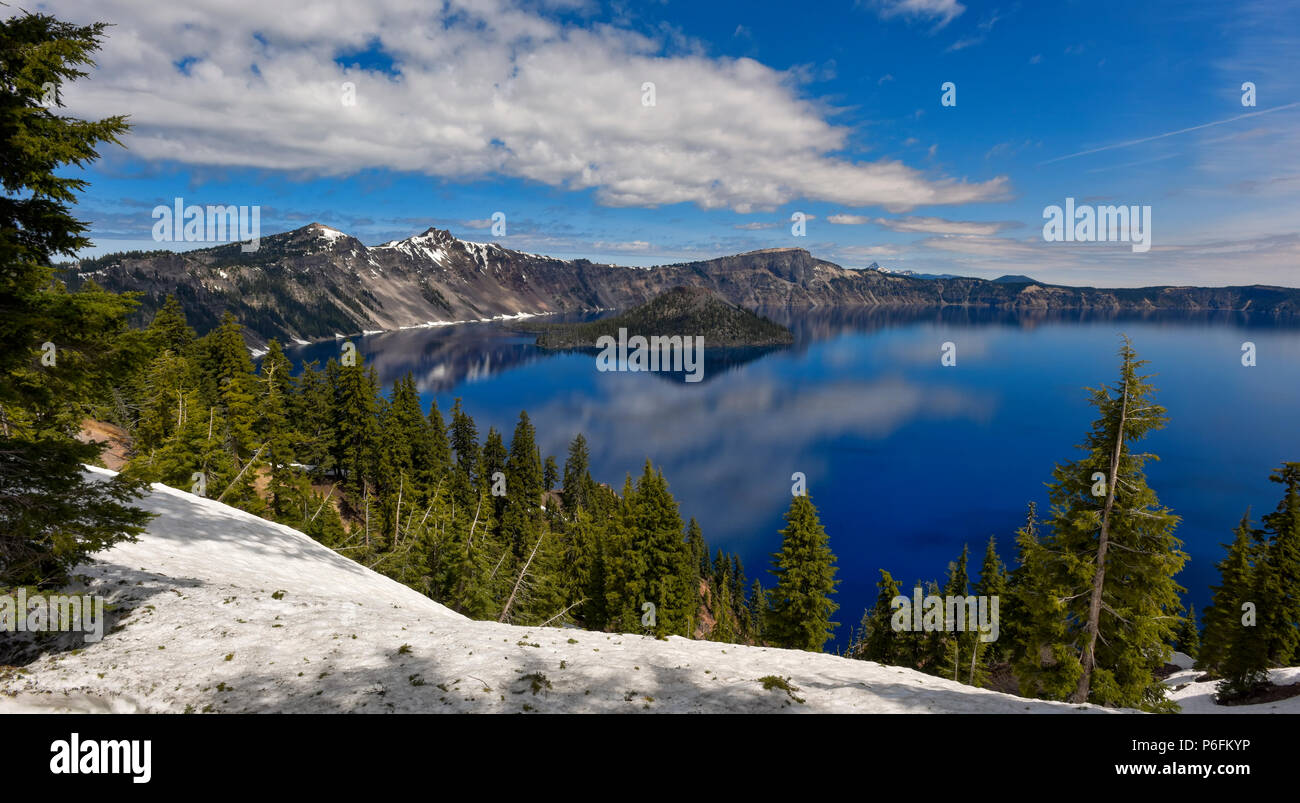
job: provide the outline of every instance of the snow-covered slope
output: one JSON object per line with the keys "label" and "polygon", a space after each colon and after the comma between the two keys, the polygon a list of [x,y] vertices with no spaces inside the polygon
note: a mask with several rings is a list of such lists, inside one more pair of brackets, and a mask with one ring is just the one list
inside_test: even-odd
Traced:
{"label": "snow-covered slope", "polygon": [[[1178,703],[1183,713],[1209,714],[1236,713],[1300,714],[1300,696],[1274,702],[1262,703],[1245,706],[1222,706],[1215,703],[1214,698],[1217,681],[1196,681],[1204,672],[1190,668],[1190,661],[1186,668],[1166,678],[1165,683],[1173,689],[1168,696]],[[1270,680],[1277,685],[1300,683],[1300,666],[1270,670]]]}
{"label": "snow-covered slope", "polygon": [[[961,685],[905,669],[804,652],[552,628],[529,628],[473,621],[312,541],[308,536],[209,500],[159,485],[141,505],[159,515],[137,543],[119,545],[79,572],[91,577],[91,590],[106,597],[117,618],[101,642],[44,656],[20,670],[0,671],[0,711],[159,712],[207,711],[356,712],[616,712],[1067,712],[1100,709],[1032,701]],[[790,691],[763,685],[765,676],[789,677]]]}

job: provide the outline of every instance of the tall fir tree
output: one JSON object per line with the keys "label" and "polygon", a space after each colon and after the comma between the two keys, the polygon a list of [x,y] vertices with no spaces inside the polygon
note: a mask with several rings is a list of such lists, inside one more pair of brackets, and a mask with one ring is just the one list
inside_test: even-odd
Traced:
{"label": "tall fir tree", "polygon": [[785,515],[786,527],[781,531],[782,543],[781,550],[773,555],[773,573],[778,580],[771,594],[772,607],[768,625],[769,640],[774,646],[820,652],[830,638],[836,625],[830,618],[839,607],[831,598],[839,581],[834,578],[836,559],[829,546],[829,540],[808,494],[795,495]]}
{"label": "tall fir tree", "polygon": [[1182,620],[1176,635],[1175,649],[1195,659],[1199,653],[1200,641],[1195,606],[1191,605],[1187,614]]}
{"label": "tall fir tree", "polygon": [[1261,635],[1267,640],[1267,651],[1271,664],[1278,666],[1291,666],[1300,663],[1300,462],[1288,462],[1270,474],[1269,480],[1284,486],[1283,496],[1276,510],[1262,517],[1262,536],[1266,542],[1262,547],[1262,560],[1268,564],[1260,578],[1267,581],[1259,590]]}
{"label": "tall fir tree", "polygon": [[97,158],[100,144],[118,142],[128,126],[121,115],[90,122],[62,115],[62,88],[85,75],[106,31],[103,22],[80,27],[46,15],[21,12],[0,21],[0,142],[0,303],[0,584],[58,586],[90,554],[141,533],[150,516],[131,505],[146,489],[139,480],[125,475],[103,481],[87,478],[82,464],[97,462],[101,443],[80,443],[75,436],[84,412],[106,388],[116,386],[143,352],[142,348],[128,363],[126,321],[134,300],[106,292],[91,283],[73,294],[55,280],[49,263],[56,254],[71,255],[90,246],[85,224],[73,217],[69,207],[87,184],[80,171]]}
{"label": "tall fir tree", "polygon": [[1165,409],[1154,402],[1155,390],[1139,372],[1143,365],[1126,337],[1119,351],[1121,359],[1119,378],[1113,386],[1092,389],[1090,401],[1099,415],[1081,448],[1087,453],[1081,459],[1058,464],[1048,491],[1053,504],[1049,550],[1060,559],[1050,562],[1065,593],[1072,642],[1077,644],[1082,671],[1070,701],[1163,710],[1166,688],[1154,673],[1168,660],[1183,589],[1173,580],[1188,558],[1174,532],[1180,518],[1163,506],[1145,480],[1144,464],[1156,456],[1134,451],[1134,445],[1166,423]]}
{"label": "tall fir tree", "polygon": [[851,657],[889,665],[904,665],[906,658],[903,631],[895,630],[893,626],[894,609],[893,600],[902,594],[898,584],[888,571],[880,569],[881,578],[877,583],[877,595],[875,605],[864,613],[856,650],[851,651]]}
{"label": "tall fir tree", "polygon": [[[1008,592],[1008,579],[1006,570],[997,553],[995,536],[990,536],[981,566],[979,580],[975,587],[976,595],[988,599],[991,607],[993,599],[998,600],[999,621],[1001,616]],[[990,642],[977,639],[975,647],[982,652],[982,659],[987,666],[1005,659],[1007,655],[1006,642],[1001,640],[1001,628],[999,627],[999,640]]]}
{"label": "tall fir tree", "polygon": [[1082,670],[1077,651],[1070,645],[1065,600],[1052,563],[1056,558],[1044,544],[1040,535],[1036,505],[1030,503],[1025,524],[1016,532],[1017,566],[1010,574],[1004,631],[1006,635],[1020,696],[1061,700],[1076,689]]}

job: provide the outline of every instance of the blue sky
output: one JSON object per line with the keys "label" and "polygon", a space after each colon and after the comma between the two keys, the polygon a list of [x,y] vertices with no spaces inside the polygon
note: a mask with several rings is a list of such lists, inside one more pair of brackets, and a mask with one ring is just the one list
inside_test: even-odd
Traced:
{"label": "blue sky", "polygon": [[[770,247],[797,246],[838,264],[986,276],[1025,272],[1045,281],[1102,286],[1166,284],[1300,284],[1300,8],[1292,3],[971,2],[916,0],[806,4],[691,2],[638,3],[379,0],[368,4],[199,0],[175,8],[121,0],[93,4],[61,0],[35,6],[76,22],[114,22],[93,77],[63,93],[69,114],[130,114],[134,131],[92,167],[79,215],[91,223],[96,252],[175,246],[151,240],[152,208],[175,203],[258,205],[263,235],[319,221],[374,244],[439,226],[461,237],[533,252],[637,265],[668,263]],[[1045,243],[1042,211],[1069,196],[1079,203],[1151,206],[1152,248],[1137,254],[1125,243]],[[794,212],[808,215],[806,237],[791,234]],[[486,228],[497,211],[507,216],[504,238]],[[943,83],[956,84],[956,105],[941,105]],[[1255,84],[1255,106],[1243,106],[1241,85]],[[655,105],[643,104],[645,82],[655,83]]]}

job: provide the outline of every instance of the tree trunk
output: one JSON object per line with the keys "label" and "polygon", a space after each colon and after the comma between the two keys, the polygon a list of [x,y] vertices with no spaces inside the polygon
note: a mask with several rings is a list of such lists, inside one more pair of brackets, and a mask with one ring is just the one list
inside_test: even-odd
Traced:
{"label": "tree trunk", "polygon": [[500,622],[505,622],[507,618],[509,611],[522,584],[532,560],[536,553],[545,534],[544,532],[534,547],[528,559],[522,569],[512,591],[503,608],[498,620]]}
{"label": "tree trunk", "polygon": [[1123,446],[1123,438],[1127,417],[1128,384],[1126,379],[1123,387],[1120,419],[1117,427],[1116,442],[1111,460],[1106,499],[1104,505],[1088,618],[1085,630],[1085,643],[1082,658],[1083,670],[1077,688],[1069,702],[1086,703],[1089,696],[1091,677],[1095,664],[1095,650],[1098,634],[1105,574],[1105,562],[1108,548],[1110,516],[1113,508],[1118,477],[1119,462]]}

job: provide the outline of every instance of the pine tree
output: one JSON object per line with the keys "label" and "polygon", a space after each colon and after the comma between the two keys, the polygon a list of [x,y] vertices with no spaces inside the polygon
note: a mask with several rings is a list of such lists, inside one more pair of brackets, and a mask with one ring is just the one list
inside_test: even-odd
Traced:
{"label": "pine tree", "polygon": [[771,572],[778,578],[772,593],[772,610],[769,616],[769,640],[774,646],[820,652],[831,635],[836,624],[829,619],[839,606],[830,599],[839,581],[835,580],[835,557],[829,546],[827,536],[810,497],[806,494],[794,496],[785,517],[787,525],[781,532],[782,542],[781,550],[773,555],[774,567]]}
{"label": "pine tree", "polygon": [[427,419],[427,426],[429,434],[430,452],[430,463],[433,474],[440,482],[445,478],[452,465],[451,449],[447,434],[447,428],[436,401],[432,399]]}
{"label": "pine tree", "polygon": [[[0,585],[57,585],[90,554],[142,533],[150,515],[129,505],[146,490],[138,480],[122,475],[107,481],[88,480],[82,465],[97,461],[100,444],[78,442],[74,436],[85,406],[126,375],[126,319],[135,302],[89,284],[73,294],[54,281],[49,264],[55,254],[71,255],[90,246],[85,224],[73,217],[68,207],[87,183],[76,175],[95,158],[100,143],[116,143],[127,127],[123,116],[88,122],[60,115],[62,85],[85,76],[105,32],[105,25],[74,26],[47,15],[22,12],[0,21],[0,82],[5,88],[0,120],[5,147],[0,150],[0,296]],[[55,345],[56,365],[43,364],[46,342]],[[46,108],[46,85],[54,85],[54,108]],[[59,175],[65,167],[74,168],[72,176]]]}
{"label": "pine tree", "polygon": [[603,523],[597,522],[587,508],[579,507],[575,509],[570,529],[570,596],[581,601],[575,612],[588,630],[604,630],[607,622],[604,544],[606,539]]}
{"label": "pine tree", "polygon": [[[988,599],[991,607],[993,599],[998,599],[999,620],[1008,592],[1008,576],[996,550],[996,538],[990,535],[981,567],[979,580],[975,587],[975,595]],[[1008,653],[1005,642],[1001,642],[1001,629],[999,626],[999,641],[985,642],[976,638],[976,649],[982,650],[985,666],[1004,660]]]}
{"label": "pine tree", "polygon": [[543,488],[548,493],[554,489],[559,479],[559,469],[554,457],[548,455],[544,461],[543,470]]}
{"label": "pine tree", "polygon": [[1260,588],[1261,635],[1267,642],[1267,652],[1271,663],[1280,666],[1290,666],[1300,663],[1300,462],[1288,462],[1270,474],[1270,481],[1283,485],[1285,490],[1276,510],[1262,518],[1263,530],[1261,534],[1267,540],[1262,559],[1267,562],[1267,587]]}
{"label": "pine tree", "polygon": [[378,421],[379,399],[373,376],[368,373],[359,352],[353,365],[340,365],[331,359],[327,367],[332,375],[333,404],[331,408],[335,465],[340,473],[351,504],[360,506],[363,514],[370,503],[379,428]]}
{"label": "pine tree", "polygon": [[1091,390],[1091,402],[1100,413],[1082,447],[1087,453],[1082,459],[1057,465],[1048,491],[1053,502],[1050,550],[1061,559],[1051,564],[1066,592],[1068,618],[1073,630],[1070,641],[1078,644],[1082,672],[1070,701],[1160,709],[1164,705],[1166,688],[1154,674],[1169,658],[1182,588],[1172,579],[1188,559],[1173,531],[1180,519],[1160,504],[1143,473],[1144,463],[1155,456],[1132,451],[1133,445],[1166,423],[1165,410],[1153,402],[1154,389],[1138,371],[1144,365],[1126,338],[1121,349],[1120,378],[1114,386]]}
{"label": "pine tree", "polygon": [[563,473],[562,499],[565,510],[571,513],[578,507],[590,508],[590,494],[592,481],[589,472],[589,456],[586,440],[580,432],[571,442]]}
{"label": "pine tree", "polygon": [[640,546],[640,538],[636,524],[638,516],[639,497],[629,474],[625,479],[622,496],[615,513],[609,524],[604,552],[606,628],[619,632],[641,632],[642,604],[647,601],[645,594],[645,558]]}
{"label": "pine tree", "polygon": [[422,500],[426,499],[439,475],[433,432],[421,409],[421,405],[412,374],[408,372],[394,383],[392,396],[383,417],[381,428],[382,447],[386,450],[389,461],[393,469],[408,476],[408,480],[415,490],[413,496]]}
{"label": "pine tree", "polygon": [[[1228,701],[1250,696],[1267,683],[1271,649],[1276,645],[1269,627],[1275,624],[1269,617],[1270,606],[1276,604],[1281,590],[1268,559],[1267,544],[1262,531],[1252,531],[1251,539],[1243,549],[1234,541],[1233,550],[1241,549],[1238,554],[1229,553],[1227,571],[1221,577],[1221,589],[1238,588],[1238,596],[1232,603],[1225,605],[1220,614],[1226,641],[1217,662],[1222,678],[1217,687],[1219,701]],[[1241,575],[1243,561],[1248,564]]]}
{"label": "pine tree", "polygon": [[629,524],[638,537],[645,602],[653,602],[656,611],[654,633],[661,636],[672,634],[690,635],[696,612],[690,587],[694,571],[693,561],[683,537],[683,526],[677,504],[669,491],[664,477],[647,461],[637,485]]}
{"label": "pine tree", "polygon": [[1016,532],[1017,565],[1010,575],[1008,583],[1008,603],[1002,629],[1006,635],[1020,695],[1033,698],[1062,699],[1076,689],[1082,669],[1077,652],[1072,649],[1068,639],[1065,600],[1055,578],[1057,574],[1052,564],[1055,558],[1042,542],[1039,533],[1036,505],[1030,503],[1025,524]]}
{"label": "pine tree", "polygon": [[767,594],[760,581],[756,579],[753,582],[750,596],[749,611],[750,616],[749,631],[753,645],[761,645],[765,643],[766,617],[768,609]]}
{"label": "pine tree", "polygon": [[254,429],[257,417],[255,381],[252,360],[243,339],[242,327],[228,310],[223,316],[220,325],[201,340],[202,365],[208,381],[207,395],[216,399],[221,414],[226,424],[226,430],[222,435],[233,455],[241,460],[251,456],[259,446]]}
{"label": "pine tree", "polygon": [[693,576],[694,587],[698,588],[698,583],[709,575],[708,547],[704,539],[701,527],[693,516],[687,524],[687,534],[686,538],[691,558],[695,565]]}
{"label": "pine tree", "polygon": [[259,380],[257,384],[255,433],[257,440],[266,444],[266,460],[270,468],[268,490],[272,515],[280,521],[289,513],[289,503],[301,498],[306,492],[291,465],[296,459],[292,445],[298,438],[291,428],[288,417],[290,404],[294,393],[292,366],[277,340],[271,339],[259,370]]}
{"label": "pine tree", "polygon": [[978,624],[971,622],[966,605],[954,605],[951,618],[946,600],[967,599],[969,579],[968,571],[969,555],[968,544],[964,546],[959,560],[949,564],[949,573],[944,590],[945,600],[945,630],[951,634],[947,640],[947,648],[949,655],[947,663],[951,670],[950,677],[954,680],[961,681],[962,655],[969,655],[974,639],[973,631]]}
{"label": "pine tree", "polygon": [[150,345],[156,353],[171,351],[178,355],[187,353],[197,339],[197,335],[187,322],[183,309],[175,297],[169,293],[148,327],[147,334]]}
{"label": "pine tree", "polygon": [[455,454],[455,471],[453,477],[453,490],[457,505],[463,507],[473,503],[478,482],[481,456],[476,425],[472,418],[463,410],[461,400],[457,397],[451,411],[450,444]]}
{"label": "pine tree", "polygon": [[882,569],[880,579],[877,584],[878,591],[875,606],[864,613],[859,634],[859,647],[852,657],[888,665],[903,665],[906,660],[903,633],[893,628],[893,600],[901,594],[900,588],[890,573]]}
{"label": "pine tree", "polygon": [[[503,437],[499,431],[490,426],[485,437],[480,459],[480,470],[482,481],[489,485],[494,484],[496,475],[500,473],[506,476],[506,489],[509,494],[510,479],[506,471],[509,453],[505,445]],[[500,504],[505,505],[505,497],[499,497]]]}
{"label": "pine tree", "polygon": [[332,414],[334,404],[333,391],[330,383],[316,361],[305,363],[297,378],[297,392],[290,402],[291,417],[299,436],[293,448],[299,461],[309,466],[310,475],[319,481],[335,470],[334,455],[336,448]]}
{"label": "pine tree", "polygon": [[1175,649],[1195,659],[1199,652],[1199,633],[1194,605],[1192,605],[1180,624],[1176,637]]}
{"label": "pine tree", "polygon": [[1227,555],[1215,565],[1219,575],[1219,584],[1211,586],[1211,604],[1203,611],[1204,629],[1197,665],[1213,671],[1221,671],[1236,633],[1243,628],[1241,604],[1253,600],[1251,555],[1255,552],[1256,534],[1247,511],[1234,531],[1234,539],[1231,544],[1223,544]]}

